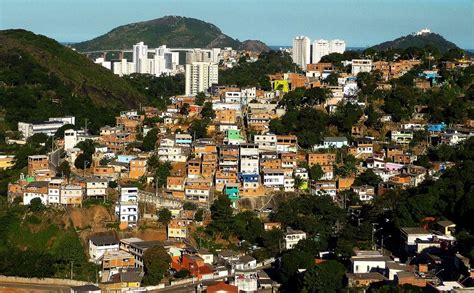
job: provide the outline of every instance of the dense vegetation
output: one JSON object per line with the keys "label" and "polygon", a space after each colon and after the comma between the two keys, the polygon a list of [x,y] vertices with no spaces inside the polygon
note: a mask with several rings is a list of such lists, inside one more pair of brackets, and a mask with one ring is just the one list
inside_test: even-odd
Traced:
{"label": "dense vegetation", "polygon": [[41,121],[51,117],[70,115],[76,116],[77,123],[84,124],[84,119],[88,119],[90,129],[95,130],[102,125],[113,123],[113,118],[118,110],[128,107],[137,106],[139,102],[145,101],[144,96],[132,87],[125,81],[108,70],[95,64],[84,56],[77,53],[46,37],[21,30],[7,30],[0,32],[0,99],[1,109],[4,115],[0,130],[15,129],[18,121],[30,122]]}
{"label": "dense vegetation", "polygon": [[240,42],[222,33],[221,30],[214,25],[197,19],[177,16],[165,16],[165,17],[143,22],[129,24],[118,27],[107,33],[91,40],[79,43],[73,45],[80,51],[88,51],[112,49],[130,49],[135,44],[142,41],[151,48],[155,48],[165,44],[169,47],[182,48],[231,47],[236,48],[240,47]]}
{"label": "dense vegetation", "polygon": [[21,206],[16,203],[12,204],[6,204],[6,198],[2,197],[0,203],[0,275],[6,275],[26,277],[37,277],[42,278],[47,277],[70,278],[71,266],[73,270],[74,279],[95,281],[97,267],[87,261],[87,257],[76,232],[73,227],[66,228],[61,221],[62,212],[46,209],[40,201],[32,203],[30,207]]}
{"label": "dense vegetation", "polygon": [[409,35],[403,36],[391,41],[387,41],[377,45],[371,47],[371,49],[379,51],[390,49],[405,49],[411,47],[416,47],[420,48],[431,47],[436,49],[443,53],[451,49],[457,49],[458,47],[453,43],[448,41],[440,35],[435,33],[427,33],[419,35]]}
{"label": "dense vegetation", "polygon": [[240,87],[253,86],[266,90],[270,90],[271,87],[268,75],[280,72],[284,73],[296,70],[296,66],[293,62],[291,56],[287,53],[279,51],[269,51],[261,54],[256,62],[247,62],[247,57],[242,57],[238,65],[233,68],[219,71],[219,84],[236,85]]}

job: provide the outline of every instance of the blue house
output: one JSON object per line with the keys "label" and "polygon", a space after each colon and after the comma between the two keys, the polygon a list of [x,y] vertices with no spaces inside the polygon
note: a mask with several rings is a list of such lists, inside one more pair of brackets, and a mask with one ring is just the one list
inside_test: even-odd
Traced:
{"label": "blue house", "polygon": [[239,173],[239,180],[242,182],[247,183],[251,183],[258,182],[259,178],[259,174],[249,173]]}
{"label": "blue house", "polygon": [[442,123],[428,124],[427,129],[430,132],[441,132],[445,130],[447,126],[446,125],[443,121]]}
{"label": "blue house", "polygon": [[235,207],[235,203],[239,200],[239,184],[235,183],[227,183],[224,188],[224,194],[231,200],[234,207]]}

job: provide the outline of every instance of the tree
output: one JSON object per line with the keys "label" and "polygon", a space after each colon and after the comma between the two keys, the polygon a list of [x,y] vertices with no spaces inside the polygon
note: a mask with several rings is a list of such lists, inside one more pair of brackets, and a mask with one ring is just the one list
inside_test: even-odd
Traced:
{"label": "tree", "polygon": [[310,253],[293,249],[286,252],[282,255],[281,262],[281,268],[279,272],[280,278],[284,284],[290,288],[295,286],[296,280],[292,279],[295,278],[299,269],[307,269],[311,267],[314,263],[314,259]]}
{"label": "tree", "polygon": [[159,246],[155,246],[146,250],[143,256],[144,270],[145,274],[142,283],[146,286],[152,285],[156,285],[160,283],[169,267],[170,261],[171,263],[171,258],[167,252],[163,247]]}
{"label": "tree", "polygon": [[64,161],[58,166],[57,171],[57,173],[61,175],[67,177],[65,178],[69,179],[71,174],[71,169],[70,165],[68,161]]}
{"label": "tree", "polygon": [[55,138],[60,138],[60,139],[64,138],[64,134],[65,130],[74,129],[76,129],[76,126],[71,124],[66,124],[62,126],[55,132],[54,137]]}
{"label": "tree", "polygon": [[46,134],[42,133],[36,133],[27,139],[28,143],[37,144],[43,144],[47,142],[48,138],[48,136]]}
{"label": "tree", "polygon": [[190,106],[188,103],[184,103],[181,108],[180,110],[180,114],[187,116],[189,114],[189,110]]}
{"label": "tree", "polygon": [[225,195],[221,194],[213,203],[210,208],[212,221],[207,227],[207,231],[212,234],[216,234],[220,233],[224,237],[230,236],[233,232],[234,221],[233,216],[233,210],[231,206],[231,202],[229,198]]}
{"label": "tree", "polygon": [[42,202],[40,198],[38,197],[31,199],[29,209],[34,212],[38,212],[44,210],[45,208],[45,207]]}
{"label": "tree", "polygon": [[164,225],[168,225],[172,218],[172,216],[171,211],[166,208],[164,208],[158,211],[158,221]]}
{"label": "tree", "polygon": [[190,134],[193,135],[194,139],[198,139],[200,138],[207,137],[207,127],[209,123],[209,120],[207,119],[195,119],[191,124],[189,130]]}
{"label": "tree", "polygon": [[304,273],[303,280],[302,292],[337,292],[343,288],[343,278],[345,274],[345,269],[344,265],[334,260],[329,260],[317,265],[310,268]]}
{"label": "tree", "polygon": [[204,92],[200,92],[196,95],[195,100],[195,104],[201,106],[203,106],[204,102],[205,102],[206,96]]}
{"label": "tree", "polygon": [[212,108],[212,103],[210,102],[206,102],[202,108],[201,110],[201,114],[202,118],[206,119],[206,118],[211,120],[215,118],[215,112]]}
{"label": "tree", "polygon": [[338,84],[338,82],[339,74],[335,73],[332,73],[328,75],[324,80],[326,82],[330,85],[333,86],[337,86]]}
{"label": "tree", "polygon": [[310,179],[314,180],[318,180],[322,177],[324,176],[324,172],[319,164],[314,164],[316,165],[311,166],[309,170],[309,173]]}
{"label": "tree", "polygon": [[70,263],[79,264],[84,263],[85,259],[84,251],[78,236],[72,227],[70,230],[60,238],[56,240],[52,249],[55,258],[57,262],[63,265],[69,265]]}
{"label": "tree", "polygon": [[357,176],[354,182],[354,185],[358,186],[363,185],[369,185],[376,188],[381,181],[382,181],[380,177],[374,173],[372,169],[368,169],[364,171],[364,172]]}
{"label": "tree", "polygon": [[88,168],[91,166],[92,158],[89,154],[89,156],[84,153],[78,155],[74,163],[75,167],[82,170],[85,168],[87,169]]}
{"label": "tree", "polygon": [[149,130],[143,140],[143,142],[141,148],[144,151],[150,151],[154,150],[158,137],[158,129],[156,128],[152,128],[154,129]]}
{"label": "tree", "polygon": [[182,269],[180,270],[174,274],[174,277],[180,279],[188,277],[190,274],[190,272],[186,269]]}
{"label": "tree", "polygon": [[183,209],[186,210],[195,210],[197,209],[197,205],[196,204],[192,202],[187,201],[183,203]]}
{"label": "tree", "polygon": [[194,220],[198,222],[202,222],[204,218],[204,210],[200,208],[201,209],[197,209],[195,213]]}

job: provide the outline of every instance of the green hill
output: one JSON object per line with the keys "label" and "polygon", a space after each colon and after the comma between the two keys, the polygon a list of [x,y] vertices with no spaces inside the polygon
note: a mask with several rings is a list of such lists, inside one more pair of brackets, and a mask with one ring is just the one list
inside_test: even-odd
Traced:
{"label": "green hill", "polygon": [[0,32],[0,104],[4,113],[7,128],[15,128],[18,121],[34,121],[43,120],[49,117],[68,115],[75,115],[80,121],[87,117],[92,123],[92,127],[113,122],[114,111],[125,108],[137,106],[141,102],[147,101],[144,96],[123,79],[115,75],[110,71],[94,63],[84,56],[68,48],[49,38],[23,30],[5,30]]}
{"label": "green hill", "polygon": [[370,48],[379,51],[390,49],[405,49],[411,47],[423,48],[428,47],[433,47],[438,49],[441,53],[445,53],[451,49],[458,49],[458,47],[453,43],[447,40],[439,34],[433,33],[425,33],[418,35],[406,35],[391,41],[387,41],[377,45]]}
{"label": "green hill", "polygon": [[170,47],[198,48],[213,47],[229,47],[238,48],[241,43],[237,40],[230,37],[222,33],[220,29],[214,25],[197,19],[177,16],[166,16],[157,19],[120,26],[103,35],[88,41],[74,44],[75,48],[80,51],[88,51],[112,49],[130,49],[135,44],[142,41],[152,48],[165,44]]}

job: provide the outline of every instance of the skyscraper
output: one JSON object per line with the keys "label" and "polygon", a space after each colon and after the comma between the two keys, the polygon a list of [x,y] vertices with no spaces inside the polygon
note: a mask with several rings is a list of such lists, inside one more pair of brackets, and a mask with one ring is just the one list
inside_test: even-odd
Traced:
{"label": "skyscraper", "polygon": [[308,37],[302,36],[298,36],[293,39],[293,62],[302,67],[304,71],[306,69],[306,65],[310,63],[311,57],[311,47],[310,40]]}
{"label": "skyscraper", "polygon": [[321,58],[326,55],[330,54],[330,48],[329,43],[327,40],[319,39],[321,40],[316,40],[313,42],[312,53],[312,63],[316,63],[320,62]]}
{"label": "skyscraper", "polygon": [[133,61],[136,73],[149,73],[148,70],[148,46],[143,43],[145,42],[140,42],[133,46]]}
{"label": "skyscraper", "polygon": [[218,65],[212,62],[193,62],[190,64],[186,64],[185,81],[185,94],[188,96],[192,96],[196,95],[200,92],[205,92],[214,84],[218,84]]}
{"label": "skyscraper", "polygon": [[344,41],[342,40],[336,39],[331,41],[330,42],[329,47],[330,53],[339,53],[341,54],[345,52],[345,50],[346,46]]}

